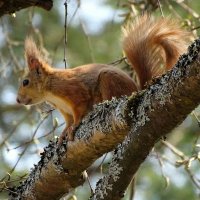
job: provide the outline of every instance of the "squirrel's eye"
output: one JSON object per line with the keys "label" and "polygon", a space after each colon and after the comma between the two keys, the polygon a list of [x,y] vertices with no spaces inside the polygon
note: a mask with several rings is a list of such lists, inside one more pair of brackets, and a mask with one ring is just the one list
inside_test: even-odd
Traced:
{"label": "squirrel's eye", "polygon": [[29,84],[29,80],[27,79],[25,79],[25,81],[24,79],[22,83],[24,87],[28,85]]}

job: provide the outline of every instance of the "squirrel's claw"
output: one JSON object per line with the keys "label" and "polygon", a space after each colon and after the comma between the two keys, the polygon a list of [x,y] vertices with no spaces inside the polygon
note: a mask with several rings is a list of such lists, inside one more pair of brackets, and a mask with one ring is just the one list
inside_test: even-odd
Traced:
{"label": "squirrel's claw", "polygon": [[62,144],[63,140],[72,141],[74,140],[74,133],[73,133],[75,129],[75,126],[73,125],[70,126],[65,128],[60,136],[58,140],[58,143],[59,145]]}

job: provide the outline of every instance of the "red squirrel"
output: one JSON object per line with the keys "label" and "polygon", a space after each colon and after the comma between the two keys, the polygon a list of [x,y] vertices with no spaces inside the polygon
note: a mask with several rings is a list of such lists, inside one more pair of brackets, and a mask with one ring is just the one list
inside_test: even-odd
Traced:
{"label": "red squirrel", "polygon": [[73,140],[73,130],[80,122],[85,115],[92,109],[93,105],[101,102],[105,100],[109,100],[113,97],[119,97],[123,95],[131,95],[133,91],[143,90],[153,77],[161,75],[171,68],[175,63],[180,55],[186,51],[187,44],[188,32],[181,29],[176,21],[168,18],[154,19],[150,16],[146,14],[139,17],[133,22],[123,28],[123,50],[129,62],[137,77],[137,81],[135,81],[126,73],[116,67],[104,64],[89,64],[80,66],[70,69],[56,69],[51,67],[44,59],[40,51],[37,47],[33,40],[29,36],[25,41],[25,55],[28,66],[28,73],[23,79],[20,85],[17,98],[18,103],[26,105],[31,105],[44,102],[48,102],[61,112],[66,122],[66,126],[59,140],[60,144],[66,135],[68,140]]}

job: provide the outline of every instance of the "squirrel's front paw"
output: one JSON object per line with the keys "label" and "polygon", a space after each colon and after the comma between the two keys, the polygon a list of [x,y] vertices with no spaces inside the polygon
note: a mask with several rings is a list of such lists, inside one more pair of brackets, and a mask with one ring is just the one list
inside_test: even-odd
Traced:
{"label": "squirrel's front paw", "polygon": [[65,128],[59,138],[58,143],[58,144],[62,144],[63,140],[67,139],[65,140],[69,141],[73,141],[74,139],[74,133],[73,132],[75,128],[76,127],[72,125],[72,126]]}

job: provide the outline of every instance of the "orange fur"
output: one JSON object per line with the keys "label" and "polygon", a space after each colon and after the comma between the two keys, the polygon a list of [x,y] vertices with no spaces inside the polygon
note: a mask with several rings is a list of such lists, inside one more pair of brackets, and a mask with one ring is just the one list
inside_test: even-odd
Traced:
{"label": "orange fur", "polygon": [[143,89],[148,82],[154,77],[163,74],[167,70],[171,69],[171,68],[176,62],[179,56],[185,52],[188,44],[189,34],[188,32],[180,28],[180,26],[176,20],[169,18],[162,18],[155,20],[149,15],[146,14],[141,17],[137,18],[133,23],[127,25],[123,30],[124,37],[123,42],[123,48],[127,57],[136,73],[139,79],[139,83],[140,89]]}
{"label": "orange fur", "polygon": [[[181,30],[175,22],[163,18],[158,20],[154,20],[146,14],[145,16],[140,17],[132,24],[128,26],[123,30],[124,34],[123,48],[127,57],[138,76],[139,84],[137,83],[123,71],[112,66],[101,64],[90,64],[81,66],[71,69],[57,69],[53,68],[46,63],[42,57],[40,51],[36,46],[34,42],[31,38],[27,38],[25,42],[25,55],[28,63],[29,71],[20,86],[17,99],[18,102],[27,105],[39,103],[44,101],[48,102],[61,112],[64,117],[67,124],[61,138],[67,133],[68,139],[73,140],[73,128],[78,125],[83,117],[91,110],[93,105],[104,100],[109,100],[113,97],[119,97],[123,95],[131,95],[132,92],[144,88],[146,83],[150,81],[155,76],[162,74],[166,69],[170,69],[177,59],[180,54],[184,51],[186,46],[185,39],[188,35],[186,31]],[[164,64],[164,69],[159,65]]]}

